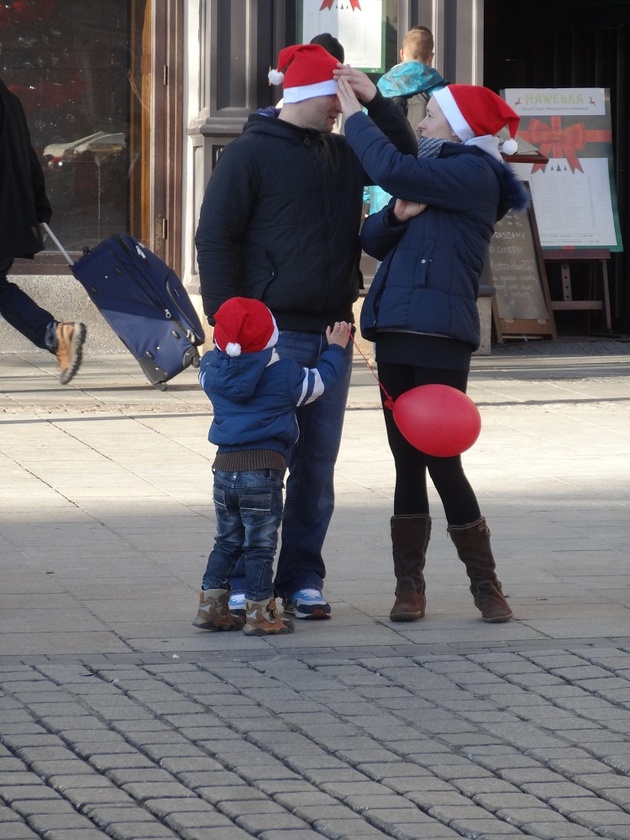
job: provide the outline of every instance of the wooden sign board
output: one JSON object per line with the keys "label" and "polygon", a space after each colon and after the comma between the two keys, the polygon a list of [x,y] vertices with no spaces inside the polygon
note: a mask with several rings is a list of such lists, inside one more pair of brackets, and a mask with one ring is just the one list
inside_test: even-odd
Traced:
{"label": "wooden sign board", "polygon": [[495,233],[489,245],[489,251],[485,271],[485,282],[497,289],[493,299],[493,315],[497,339],[501,344],[506,336],[536,336],[556,338],[556,331],[544,262],[532,203],[526,212],[517,213],[511,210],[495,226]]}

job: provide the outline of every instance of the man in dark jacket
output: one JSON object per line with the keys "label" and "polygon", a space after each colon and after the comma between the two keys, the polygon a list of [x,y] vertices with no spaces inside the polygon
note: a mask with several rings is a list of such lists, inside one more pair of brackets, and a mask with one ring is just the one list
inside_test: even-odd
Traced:
{"label": "man in dark jacket", "polygon": [[50,313],[39,306],[22,290],[7,279],[15,258],[31,258],[44,247],[39,225],[50,220],[52,213],[50,204],[46,195],[43,171],[32,145],[26,117],[19,100],[0,79],[0,315],[12,326],[38,347],[47,350],[56,356],[60,372],[59,380],[63,384],[68,383],[76,373],[80,365],[86,329],[84,324],[59,322]]}
{"label": "man in dark jacket", "polygon": [[[284,83],[282,111],[271,109],[250,116],[242,135],[223,150],[206,190],[196,236],[202,295],[209,322],[223,301],[237,294],[260,299],[272,310],[280,331],[278,353],[312,369],[327,346],[325,331],[337,321],[353,322],[353,304],[359,293],[360,228],[365,172],[343,136],[332,132],[340,110],[334,73],[339,63],[320,45],[289,46],[280,52],[277,71],[269,73],[272,84]],[[334,507],[333,473],[340,443],[352,361],[352,344],[346,348],[346,376],[337,388],[314,403],[298,409],[299,439],[290,456],[281,546],[275,581],[275,594],[283,599],[284,611],[302,619],[330,618],[330,607],[322,593],[325,570],[322,548]],[[405,154],[416,153],[416,138],[400,108],[382,96],[365,75],[357,73],[365,82],[360,94],[371,116]],[[242,592],[243,578],[232,578],[232,594]]]}

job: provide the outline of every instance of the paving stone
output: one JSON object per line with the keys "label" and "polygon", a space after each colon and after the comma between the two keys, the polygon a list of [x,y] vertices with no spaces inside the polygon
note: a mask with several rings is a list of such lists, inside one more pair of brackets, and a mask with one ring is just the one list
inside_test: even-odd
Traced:
{"label": "paving stone", "polygon": [[88,818],[76,813],[53,814],[49,813],[41,815],[35,814],[31,814],[28,819],[29,825],[43,835],[48,832],[61,831],[75,831],[82,830],[87,832],[94,827],[92,822]]}
{"label": "paving stone", "polygon": [[156,823],[118,822],[109,828],[110,836],[115,840],[178,840],[177,834],[172,831],[167,827]]}
{"label": "paving stone", "polygon": [[184,833],[191,829],[214,829],[217,834],[220,830],[234,827],[234,823],[228,817],[209,809],[204,812],[200,811],[194,812],[179,812],[167,815],[164,818],[167,825],[169,827],[179,834]]}
{"label": "paving stone", "polygon": [[427,823],[415,820],[411,823],[401,823],[399,826],[399,832],[402,838],[406,840],[426,840],[430,837],[433,840],[455,840],[462,837],[461,833],[437,822],[435,820],[431,820]]}
{"label": "paving stone", "polygon": [[73,815],[77,812],[71,803],[63,799],[47,799],[45,800],[19,800],[12,803],[12,811],[24,817],[46,814],[53,815]]}
{"label": "paving stone", "polygon": [[[321,834],[310,829],[291,829],[291,840],[321,840],[322,835]],[[264,832],[260,835],[260,840],[287,840],[287,836],[283,829],[279,830],[272,829]]]}
{"label": "paving stone", "polygon": [[246,801],[250,799],[266,799],[265,795],[260,791],[249,786],[241,780],[241,784],[236,786],[222,786],[199,788],[195,791],[196,794],[215,806],[223,802],[242,801]]}
{"label": "paving stone", "polygon": [[297,817],[286,812],[277,814],[255,813],[237,816],[234,820],[238,827],[242,828],[251,834],[255,836],[265,831],[274,830],[278,831],[282,830],[286,832],[303,829],[309,826]]}
{"label": "paving stone", "polygon": [[525,836],[519,828],[508,823],[493,819],[488,819],[480,818],[475,820],[471,819],[465,819],[463,820],[455,819],[449,823],[449,828],[461,833],[464,837],[468,836],[484,840],[484,838],[495,838],[495,840],[504,837],[508,838]]}
{"label": "paving stone", "polygon": [[[64,828],[58,829],[50,829],[45,835],[46,840],[103,840],[112,836],[93,828],[89,829],[84,828],[72,829]],[[130,838],[125,838],[125,840],[130,840]]]}
{"label": "paving stone", "polygon": [[171,797],[194,796],[193,792],[188,790],[185,786],[175,781],[147,782],[142,781],[142,775],[140,775],[140,780],[125,784],[122,789],[131,797],[141,802],[151,799],[166,797]]}
{"label": "paving stone", "polygon": [[595,840],[601,836],[584,827],[570,823],[561,823],[552,819],[546,820],[542,819],[541,821],[534,821],[526,823],[520,826],[527,836],[533,836],[545,840],[577,840]]}
{"label": "paving stone", "polygon": [[0,836],[1,840],[39,840],[40,836],[28,826],[25,823],[13,821],[0,821]]}
{"label": "paving stone", "polygon": [[2,787],[2,798],[4,802],[10,805],[21,800],[43,800],[48,799],[55,800],[59,799],[59,794],[49,788],[43,782],[40,784],[23,784],[25,785],[16,784],[9,787]]}

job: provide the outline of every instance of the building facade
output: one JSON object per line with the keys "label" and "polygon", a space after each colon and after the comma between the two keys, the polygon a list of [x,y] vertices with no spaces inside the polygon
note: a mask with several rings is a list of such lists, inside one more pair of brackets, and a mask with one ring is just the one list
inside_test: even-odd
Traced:
{"label": "building facade", "polygon": [[[223,146],[239,135],[249,112],[274,103],[280,92],[268,84],[267,73],[283,46],[303,40],[307,4],[296,0],[107,0],[10,0],[0,5],[0,76],[24,102],[34,144],[43,163],[54,213],[53,228],[68,250],[77,255],[115,231],[126,230],[145,242],[180,274],[193,297],[199,291],[193,235],[205,186]],[[630,41],[630,2],[573,2],[571,12],[553,12],[554,3],[531,0],[521,12],[502,0],[385,0],[374,5],[382,8],[381,71],[395,64],[404,33],[414,24],[428,25],[436,37],[435,66],[450,81],[486,84],[496,90],[516,85],[549,87],[581,84],[612,89],[618,203],[622,234],[628,243],[628,45]],[[35,283],[54,274],[56,294],[81,295],[51,242],[33,263],[20,260],[15,269]],[[627,263],[622,252],[611,261],[613,316],[618,329],[630,327]],[[323,31],[331,31],[361,3],[356,0],[322,0],[318,19],[331,22]],[[374,0],[362,0],[365,10]]]}

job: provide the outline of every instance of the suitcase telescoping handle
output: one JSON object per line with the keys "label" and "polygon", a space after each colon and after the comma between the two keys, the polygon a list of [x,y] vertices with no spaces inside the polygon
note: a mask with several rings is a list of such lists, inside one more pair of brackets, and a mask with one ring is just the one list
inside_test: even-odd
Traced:
{"label": "suitcase telescoping handle", "polygon": [[69,254],[65,249],[51,229],[47,223],[43,222],[42,226],[50,237],[58,249],[64,257],[70,266],[74,265],[74,261]]}

